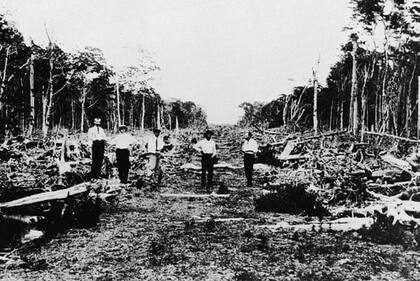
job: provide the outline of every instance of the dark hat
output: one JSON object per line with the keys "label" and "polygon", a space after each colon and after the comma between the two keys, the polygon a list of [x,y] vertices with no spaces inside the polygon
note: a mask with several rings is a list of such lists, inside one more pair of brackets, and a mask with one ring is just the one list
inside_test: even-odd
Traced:
{"label": "dark hat", "polygon": [[208,129],[208,131],[207,129],[204,133],[204,135],[209,135],[207,134],[214,135],[213,131],[212,131]]}
{"label": "dark hat", "polygon": [[159,132],[160,134],[161,130],[157,128],[154,128],[153,130],[154,134],[155,132]]}

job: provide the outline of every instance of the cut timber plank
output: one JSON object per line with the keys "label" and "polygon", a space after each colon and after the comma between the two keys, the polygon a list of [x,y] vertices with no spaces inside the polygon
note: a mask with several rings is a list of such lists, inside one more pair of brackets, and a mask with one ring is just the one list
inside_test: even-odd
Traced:
{"label": "cut timber plank", "polygon": [[83,193],[87,191],[91,188],[91,183],[85,182],[66,189],[36,194],[15,200],[8,202],[0,203],[0,209],[5,208],[9,208],[20,207],[34,204],[38,203],[42,203],[55,200],[60,200],[76,195]]}
{"label": "cut timber plank", "polygon": [[227,198],[231,195],[229,194],[201,194],[183,193],[164,193],[160,195],[161,197],[170,198],[208,198],[212,197],[219,198]]}

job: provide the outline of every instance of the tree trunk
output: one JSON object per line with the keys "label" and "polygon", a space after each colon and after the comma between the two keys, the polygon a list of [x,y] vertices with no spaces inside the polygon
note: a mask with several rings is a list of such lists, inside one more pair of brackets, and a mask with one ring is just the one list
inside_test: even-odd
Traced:
{"label": "tree trunk", "polygon": [[340,130],[344,130],[344,99],[343,97],[344,95],[342,91],[340,94],[340,103],[339,107],[340,113]]}
{"label": "tree trunk", "polygon": [[160,105],[158,101],[157,105],[157,109],[156,122],[157,129],[161,129],[161,125],[160,114]]}
{"label": "tree trunk", "polygon": [[47,100],[46,105],[46,109],[42,125],[43,136],[45,137],[47,136],[50,124],[51,116],[51,110],[53,99],[53,69],[54,65],[52,45],[50,43],[50,48],[49,69],[48,92],[48,97],[49,98],[45,97]]}
{"label": "tree trunk", "polygon": [[334,99],[333,97],[331,104],[330,110],[329,121],[329,130],[332,131],[333,125],[333,120],[334,104]]}
{"label": "tree trunk", "polygon": [[175,129],[178,134],[179,131],[179,125],[178,116],[176,116],[175,119]]}
{"label": "tree trunk", "polygon": [[364,139],[364,133],[366,130],[366,117],[367,113],[366,109],[367,99],[366,87],[369,76],[369,71],[368,67],[365,67],[363,74],[364,74],[363,81],[363,83],[361,93],[362,99],[361,103],[362,109],[361,128],[361,141],[365,140]]}
{"label": "tree trunk", "polygon": [[285,97],[285,104],[284,104],[282,117],[283,125],[286,125],[287,123],[287,116],[289,109],[289,104],[288,97]]}
{"label": "tree trunk", "polygon": [[45,118],[47,110],[47,105],[48,101],[47,98],[47,94],[44,87],[43,86],[42,97],[42,109],[41,124],[41,128],[44,136],[44,131],[49,131],[45,129],[46,125],[46,118]]}
{"label": "tree trunk", "polygon": [[121,121],[120,104],[120,100],[119,83],[119,78],[117,75],[116,88],[116,92],[117,108],[117,125],[118,123],[117,127],[119,127],[121,125]]}
{"label": "tree trunk", "polygon": [[34,59],[34,55],[32,54],[30,59],[29,70],[29,82],[30,106],[28,128],[27,135],[28,137],[32,136],[34,126],[35,114],[35,102],[34,81],[34,67],[33,63]]}
{"label": "tree trunk", "polygon": [[131,103],[130,110],[130,124],[132,130],[134,127],[134,107],[133,103]]}
{"label": "tree trunk", "polygon": [[358,109],[357,88],[357,60],[356,55],[358,47],[357,40],[353,37],[352,42],[353,47],[351,52],[352,58],[352,76],[351,97],[350,103],[349,120],[349,125],[352,133],[356,135],[358,128]]}
{"label": "tree trunk", "polygon": [[418,90],[417,107],[418,116],[417,125],[417,137],[420,138],[420,76],[416,77],[418,78]]}
{"label": "tree trunk", "polygon": [[75,128],[75,107],[74,102],[73,95],[71,95],[71,120],[72,118],[71,123],[71,129],[74,130]]}
{"label": "tree trunk", "polygon": [[409,83],[408,90],[406,98],[406,121],[405,125],[406,129],[406,136],[409,137],[410,137],[411,133],[411,112],[412,108],[411,104],[412,86],[415,75],[416,70],[417,66],[417,56],[415,59],[415,63],[413,69],[413,70]]}
{"label": "tree trunk", "polygon": [[4,92],[5,85],[7,74],[8,60],[10,52],[10,47],[9,45],[6,49],[6,53],[5,58],[4,65],[1,77],[0,92],[0,113],[3,118],[4,116],[3,108],[4,106],[2,100]]}
{"label": "tree trunk", "polygon": [[315,76],[314,79],[314,85],[313,102],[313,128],[315,135],[318,133],[318,121],[317,110],[318,104],[317,106],[318,92],[318,82]]}
{"label": "tree trunk", "polygon": [[142,102],[141,117],[141,128],[142,132],[144,130],[144,126],[145,112],[145,93],[142,93]]}
{"label": "tree trunk", "polygon": [[85,81],[82,89],[81,106],[81,118],[80,129],[82,133],[84,132],[85,114],[85,105],[87,92],[85,84]]}

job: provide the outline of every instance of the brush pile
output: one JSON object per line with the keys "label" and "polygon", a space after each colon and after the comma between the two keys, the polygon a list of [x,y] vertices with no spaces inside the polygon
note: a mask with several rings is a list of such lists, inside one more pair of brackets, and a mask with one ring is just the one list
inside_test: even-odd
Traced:
{"label": "brush pile", "polygon": [[[372,230],[363,233],[383,237],[382,233],[386,233],[392,229],[391,233],[399,233],[387,242],[398,242],[406,245],[419,246],[420,238],[417,233],[420,226],[420,181],[411,164],[405,160],[415,140],[405,141],[390,139],[386,136],[382,137],[368,137],[366,142],[358,142],[352,137],[342,132],[333,132],[316,136],[282,136],[282,141],[276,141],[279,137],[279,132],[261,130],[264,134],[274,136],[274,142],[263,146],[258,156],[258,161],[272,166],[256,165],[261,175],[261,182],[267,191],[264,195],[256,200],[256,209],[262,211],[270,211],[319,215],[322,209],[328,209],[331,213],[333,218],[353,218],[356,222],[358,217],[373,217],[373,224],[364,226]],[[411,242],[406,241],[408,236],[412,237]]]}

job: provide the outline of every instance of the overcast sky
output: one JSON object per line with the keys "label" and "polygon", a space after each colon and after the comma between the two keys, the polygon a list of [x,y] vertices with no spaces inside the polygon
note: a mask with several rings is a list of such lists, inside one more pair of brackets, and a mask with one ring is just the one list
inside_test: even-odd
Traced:
{"label": "overcast sky", "polygon": [[10,16],[27,39],[31,39],[40,44],[46,41],[44,22],[53,38],[66,50],[73,51],[89,45],[103,49],[109,63],[119,68],[135,63],[139,48],[148,50],[161,68],[153,84],[164,98],[177,98],[193,101],[205,107],[210,123],[235,123],[242,112],[237,106],[244,101],[270,101],[282,93],[288,93],[295,86],[307,83],[320,55],[320,80],[324,83],[330,67],[337,60],[340,46],[347,38],[342,28],[349,24],[350,13],[348,0],[128,0],[0,0],[0,5],[9,11]]}

